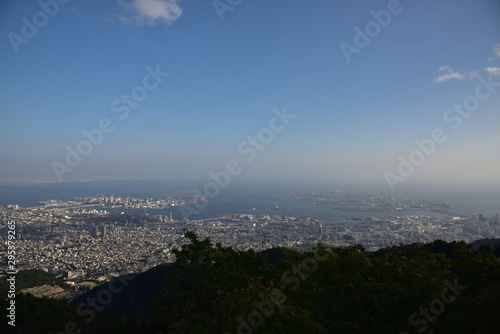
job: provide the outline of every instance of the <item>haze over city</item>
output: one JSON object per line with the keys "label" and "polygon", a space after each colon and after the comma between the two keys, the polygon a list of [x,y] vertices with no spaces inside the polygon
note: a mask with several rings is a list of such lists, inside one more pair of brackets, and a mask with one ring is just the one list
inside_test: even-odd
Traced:
{"label": "haze over city", "polygon": [[[209,2],[143,0],[125,1],[77,1],[61,1],[46,9],[36,2],[7,1],[0,4],[0,31],[3,38],[0,60],[2,98],[0,102],[0,178],[64,181],[87,179],[204,178],[212,171],[226,170],[228,162],[236,161],[241,169],[239,177],[281,177],[370,182],[400,186],[403,182],[500,181],[499,167],[500,119],[500,4],[496,1],[315,1],[261,1]],[[401,169],[401,157],[412,164],[414,171]],[[68,159],[71,149],[80,156]]]}
{"label": "haze over city", "polygon": [[497,333],[500,326],[500,129],[500,0],[253,0],[54,0],[0,1],[0,307],[3,311],[0,333],[376,333]]}

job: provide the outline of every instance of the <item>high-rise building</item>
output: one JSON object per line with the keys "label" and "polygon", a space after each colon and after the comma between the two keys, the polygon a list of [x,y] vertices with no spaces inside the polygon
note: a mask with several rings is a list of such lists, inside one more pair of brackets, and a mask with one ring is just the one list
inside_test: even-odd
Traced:
{"label": "high-rise building", "polygon": [[381,226],[381,231],[385,231],[386,229],[386,222],[387,221],[383,220]]}
{"label": "high-rise building", "polygon": [[92,229],[91,233],[92,237],[97,238],[99,235],[99,230],[97,226],[94,226],[96,227]]}
{"label": "high-rise building", "polygon": [[103,239],[107,236],[106,225],[103,225],[102,228],[102,237]]}
{"label": "high-rise building", "polygon": [[496,223],[499,224],[500,224],[500,213],[497,213],[496,218]]}

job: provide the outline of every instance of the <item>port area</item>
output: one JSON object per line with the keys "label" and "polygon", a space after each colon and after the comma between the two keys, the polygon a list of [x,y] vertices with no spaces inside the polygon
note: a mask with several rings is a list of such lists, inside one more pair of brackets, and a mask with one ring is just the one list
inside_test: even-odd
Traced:
{"label": "port area", "polygon": [[123,197],[120,195],[116,197],[113,194],[108,196],[102,194],[92,196],[87,196],[80,198],[76,197],[72,200],[51,200],[38,202],[42,205],[37,208],[46,210],[55,209],[70,209],[83,208],[106,209],[165,209],[204,202],[205,198],[203,196],[195,197],[192,199],[183,199],[180,195],[178,199],[171,196],[167,196],[163,199],[147,198],[135,198],[127,196]]}
{"label": "port area", "polygon": [[410,211],[412,210],[437,212],[445,214],[454,215],[453,209],[448,203],[437,200],[427,200],[411,198],[404,194],[393,195],[366,191],[334,190],[331,190],[319,193],[297,193],[291,192],[291,195],[299,201],[311,205],[317,205],[343,211],[366,212],[387,212]]}

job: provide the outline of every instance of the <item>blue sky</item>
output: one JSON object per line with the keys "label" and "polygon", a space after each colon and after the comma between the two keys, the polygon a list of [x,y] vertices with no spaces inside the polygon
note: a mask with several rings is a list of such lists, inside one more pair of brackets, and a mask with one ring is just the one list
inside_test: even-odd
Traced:
{"label": "blue sky", "polygon": [[[471,1],[459,0],[320,1],[290,0],[264,1],[84,0],[3,1],[0,5],[0,70],[1,76],[0,123],[0,179],[39,179],[67,181],[84,178],[107,179],[188,178],[207,177],[210,171],[224,170],[228,161],[236,160],[242,167],[241,177],[284,177],[366,181],[386,183],[388,176],[397,186],[405,181],[500,181],[500,86],[485,87],[480,78],[495,83],[500,81],[500,3],[492,0]],[[296,116],[259,151],[251,162],[237,147],[250,148],[248,136],[256,136],[269,126],[276,110],[284,111]],[[415,141],[428,139],[435,128],[441,128],[446,138],[406,177],[399,172],[400,156],[408,160],[417,147]],[[68,146],[76,152],[78,144],[87,139],[81,131],[97,129],[102,119],[110,119],[113,128],[72,168],[65,160]],[[460,123],[444,116],[455,103],[473,102],[477,88],[484,97]],[[134,91],[146,93],[124,120],[110,107],[116,99],[123,108],[122,96]],[[143,79],[149,74],[147,69],[169,72],[154,89],[144,89]],[[369,38],[369,45],[356,44],[356,26]],[[346,57],[341,47],[342,42],[358,49]],[[383,24],[377,23],[371,11],[381,14]],[[27,21],[38,29],[36,35],[25,26]],[[147,82],[152,86],[156,81],[150,76]]]}

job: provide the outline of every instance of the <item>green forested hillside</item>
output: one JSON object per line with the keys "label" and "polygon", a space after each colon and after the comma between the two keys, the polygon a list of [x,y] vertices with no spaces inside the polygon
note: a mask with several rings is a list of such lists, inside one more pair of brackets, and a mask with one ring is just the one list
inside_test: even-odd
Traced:
{"label": "green forested hillside", "polygon": [[181,274],[167,278],[166,286],[181,286],[185,292],[178,292],[159,303],[158,308],[162,316],[156,321],[157,329],[170,333],[188,332],[193,333],[223,332],[252,333],[423,333],[496,333],[500,325],[500,260],[491,252],[477,253],[464,243],[437,241],[431,244],[408,247],[393,247],[377,253],[369,253],[360,245],[343,248],[320,246],[311,252],[301,253],[286,249],[287,256],[276,266],[269,265],[263,256],[250,252],[240,252],[218,245],[214,246],[206,239],[200,242],[194,234],[188,232],[187,236],[193,242],[177,252],[176,266]]}
{"label": "green forested hillside", "polygon": [[[377,252],[367,252],[361,244],[341,249],[322,245],[309,252],[299,252],[285,248],[268,251],[263,254],[214,245],[209,239],[200,240],[193,232],[186,232],[186,237],[192,242],[175,251],[177,259],[167,270],[159,267],[144,275],[122,283],[128,288],[118,289],[118,281],[99,288],[80,299],[78,304],[70,307],[58,302],[26,296],[18,296],[18,333],[31,333],[35,325],[38,333],[65,332],[65,323],[74,322],[81,333],[497,333],[500,326],[500,260],[494,255],[497,250],[484,247],[479,253],[463,242],[447,243],[439,240],[433,243],[391,247]],[[136,312],[141,291],[151,299],[152,307],[148,317]],[[106,306],[89,313],[90,301],[103,299],[107,292],[112,298]],[[98,313],[113,314],[112,309],[118,309],[128,317],[112,318]],[[163,283],[155,277],[159,273],[165,276]],[[8,306],[3,299],[1,307]]]}
{"label": "green forested hillside", "polygon": [[[64,288],[67,288],[63,281],[44,271],[40,270],[24,270],[18,272],[16,276],[16,290],[19,291],[23,289],[28,288],[44,285],[58,285]],[[9,283],[3,278],[0,282],[0,297],[6,297],[9,289]]]}

